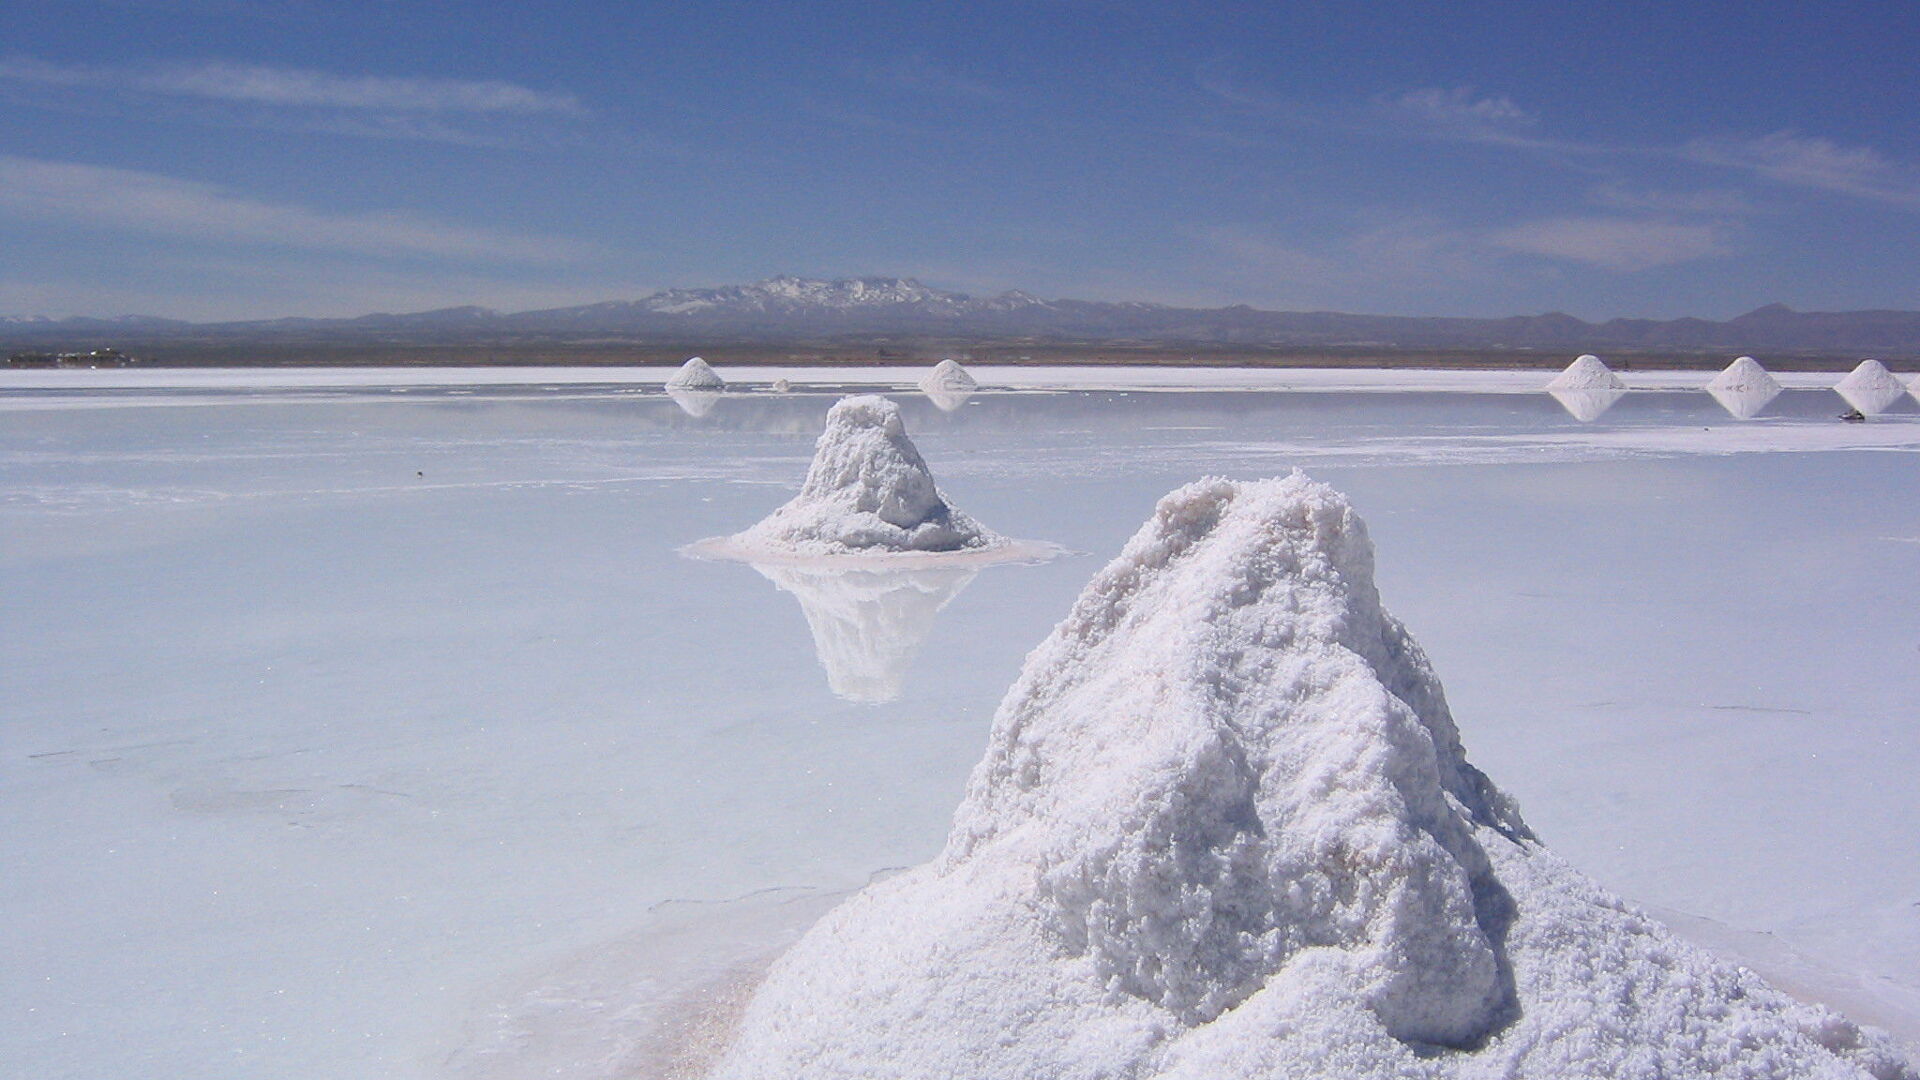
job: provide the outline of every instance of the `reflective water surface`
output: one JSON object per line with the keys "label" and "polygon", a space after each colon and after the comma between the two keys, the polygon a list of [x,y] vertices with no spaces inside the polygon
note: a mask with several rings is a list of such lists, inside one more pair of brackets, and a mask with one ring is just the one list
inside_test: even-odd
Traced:
{"label": "reflective water surface", "polygon": [[[902,391],[908,426],[945,491],[989,528],[1085,553],[1034,566],[839,576],[682,559],[678,547],[756,522],[797,488],[832,392],[723,393],[696,406],[630,387],[575,387],[1,395],[0,646],[0,953],[20,976],[0,1018],[0,1047],[24,1076],[321,1078],[470,1076],[502,997],[556,985],[553,973],[612,942],[643,939],[668,901],[697,906],[773,888],[840,890],[935,853],[998,700],[1026,654],[1167,489],[1206,473],[1258,476],[1300,466],[1348,491],[1372,527],[1383,596],[1434,658],[1473,760],[1511,793],[1548,844],[1612,887],[1722,948],[1767,951],[1772,973],[1865,1019],[1920,1035],[1919,697],[1920,406],[1910,397],[1855,425],[1833,391],[1789,390],[1749,410],[1697,392],[1630,392],[1586,417],[1545,394],[990,392],[944,406]],[[545,1031],[587,1005],[546,1005]]]}

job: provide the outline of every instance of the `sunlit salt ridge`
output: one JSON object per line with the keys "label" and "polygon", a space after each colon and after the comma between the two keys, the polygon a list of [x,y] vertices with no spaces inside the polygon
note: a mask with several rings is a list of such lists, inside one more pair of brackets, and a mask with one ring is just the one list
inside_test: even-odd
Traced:
{"label": "sunlit salt ridge", "polygon": [[1888,1041],[1680,942],[1543,849],[1505,796],[1467,762],[1439,684],[1418,646],[1378,602],[1368,533],[1343,496],[1298,474],[1271,482],[1202,481],[1171,493],[1035,652],[1002,704],[940,857],[864,891],[830,913],[775,964],[751,1000],[712,1075],[717,1080],[872,1077],[881,1063],[894,1077],[1085,1078],[1608,1076],[1636,1080],[1681,1076],[1913,1078],[1916,1070]]}

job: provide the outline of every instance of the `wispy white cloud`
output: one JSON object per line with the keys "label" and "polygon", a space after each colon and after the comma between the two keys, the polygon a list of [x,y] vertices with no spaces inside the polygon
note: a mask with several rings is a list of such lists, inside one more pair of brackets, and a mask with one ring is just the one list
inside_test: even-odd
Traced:
{"label": "wispy white cloud", "polygon": [[1704,138],[1691,141],[1682,148],[1682,155],[1696,162],[1744,170],[1779,183],[1812,188],[1902,207],[1920,208],[1920,169],[1893,162],[1871,147],[1842,145],[1829,139],[1782,131],[1757,138]]}
{"label": "wispy white cloud", "polygon": [[1583,264],[1608,270],[1631,272],[1729,254],[1732,248],[1722,227],[1712,224],[1670,222],[1609,217],[1559,217],[1515,225],[1487,233],[1485,242],[1496,248]]}
{"label": "wispy white cloud", "polygon": [[103,68],[52,63],[28,57],[0,59],[0,79],[20,83],[73,88],[109,89],[264,106],[411,113],[444,113],[578,116],[587,111],[572,93],[540,90],[502,81],[336,74],[316,70],[218,62],[166,65],[144,69]]}
{"label": "wispy white cloud", "polygon": [[1413,90],[1385,102],[1388,106],[1404,115],[1438,127],[1468,131],[1525,127],[1537,123],[1538,117],[1519,106],[1506,96],[1478,96],[1470,86],[1450,89],[1428,88]]}
{"label": "wispy white cloud", "polygon": [[1341,303],[1343,298],[1374,295],[1384,288],[1402,295],[1450,296],[1462,289],[1504,288],[1569,265],[1625,274],[1731,253],[1732,231],[1719,224],[1693,224],[1620,217],[1566,217],[1531,220],[1503,227],[1466,227],[1430,217],[1409,217],[1369,222],[1343,234],[1308,242],[1285,239],[1259,227],[1212,226],[1187,232],[1232,277],[1260,282],[1285,305]]}
{"label": "wispy white cloud", "polygon": [[248,198],[214,185],[146,172],[0,155],[0,212],[216,242],[340,251],[374,255],[536,262],[560,262],[588,256],[594,249],[577,241],[521,235],[442,223],[402,213],[343,213]]}

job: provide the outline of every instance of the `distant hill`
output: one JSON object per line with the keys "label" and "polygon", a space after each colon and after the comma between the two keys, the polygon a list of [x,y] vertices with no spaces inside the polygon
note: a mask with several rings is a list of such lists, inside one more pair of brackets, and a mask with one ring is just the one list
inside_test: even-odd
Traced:
{"label": "distant hill", "polygon": [[982,343],[1113,343],[1208,347],[1301,347],[1366,350],[1420,349],[1514,351],[1613,349],[1640,352],[1788,351],[1808,355],[1920,355],[1920,311],[1797,312],[1775,303],[1726,321],[1619,319],[1594,324],[1560,312],[1494,319],[1267,311],[1240,305],[1214,309],[1040,298],[1018,290],[981,297],[935,289],[908,278],[812,279],[777,277],[751,284],[705,289],[671,289],[633,300],[510,313],[475,307],[327,319],[298,318],[198,324],[141,315],[102,319],[0,318],[0,347],[151,343],[473,346],[595,342],[748,344],[752,343],[964,340]]}

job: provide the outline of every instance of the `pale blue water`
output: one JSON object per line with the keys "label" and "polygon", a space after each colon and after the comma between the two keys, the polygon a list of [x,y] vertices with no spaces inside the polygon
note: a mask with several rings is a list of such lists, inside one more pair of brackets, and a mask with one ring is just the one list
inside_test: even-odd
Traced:
{"label": "pale blue water", "polygon": [[[982,394],[951,415],[903,393],[909,428],[952,500],[994,529],[1086,553],[1040,565],[996,567],[892,597],[814,592],[829,662],[880,683],[879,703],[836,696],[800,599],[744,565],[684,560],[678,546],[749,525],[797,487],[830,394],[730,394],[697,419],[657,394],[576,386],[547,394],[524,389],[0,394],[0,866],[0,947],[13,989],[0,1004],[0,1061],[32,1078],[438,1076],[500,981],[641,925],[661,899],[720,899],[775,885],[843,887],[934,853],[1000,694],[1081,586],[1170,488],[1205,473],[1257,476],[1299,465],[1348,492],[1373,529],[1383,596],[1434,657],[1473,759],[1509,790],[1548,844],[1633,899],[1776,935],[1859,985],[1887,1024],[1920,1016],[1920,810],[1910,793],[1920,757],[1920,458],[1913,445],[1829,451],[1843,404],[1828,391],[1788,391],[1758,421],[1736,422],[1703,394],[1632,393],[1587,425],[1544,395],[1199,393]],[[1911,399],[1850,433],[1912,436],[1920,415]]]}

